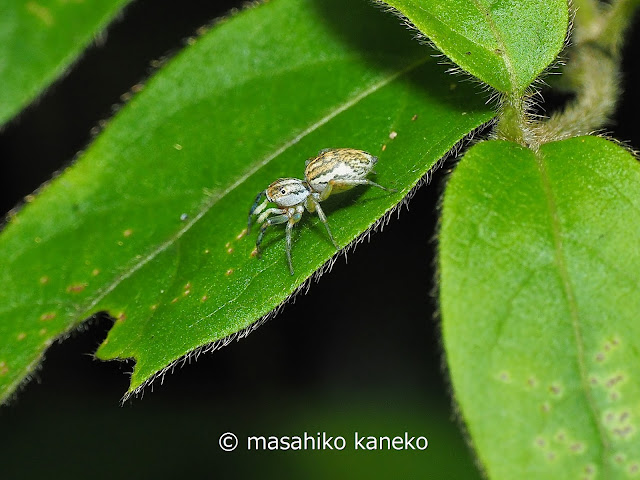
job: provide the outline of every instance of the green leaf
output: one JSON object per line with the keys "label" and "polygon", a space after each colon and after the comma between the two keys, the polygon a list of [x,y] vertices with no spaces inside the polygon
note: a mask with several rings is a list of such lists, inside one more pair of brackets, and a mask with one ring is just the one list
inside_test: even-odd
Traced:
{"label": "green leaf", "polygon": [[491,479],[536,478],[626,478],[640,468],[640,357],[640,298],[639,292],[640,252],[640,166],[634,156],[615,144],[600,137],[580,137],[543,145],[537,153],[509,142],[487,141],[470,149],[450,179],[445,195],[440,243],[441,299],[444,341],[456,399],[482,463]]}
{"label": "green leaf", "polygon": [[522,0],[515,2],[495,0],[390,0],[383,2],[394,7],[458,66],[501,92],[519,95],[549,66],[563,47],[568,25],[568,6],[566,0]]}
{"label": "green leaf", "polygon": [[323,205],[335,239],[345,247],[392,209],[457,141],[494,115],[468,85],[454,83],[394,19],[361,2],[279,0],[250,9],[217,26],[175,58],[118,114],[77,163],[41,190],[36,199],[13,217],[0,237],[0,256],[4,264],[0,274],[0,395],[5,398],[32,370],[50,343],[96,312],[107,311],[118,320],[97,355],[105,359],[133,357],[136,361],[130,391],[135,390],[186,353],[245,331],[280,304],[336,253],[316,215],[306,214],[294,232],[293,259],[296,276],[290,276],[285,257],[283,228],[272,227],[265,238],[263,259],[252,258],[256,235],[244,236],[248,211],[257,193],[280,176],[302,177],[306,159],[324,148],[345,146],[366,149],[379,157],[376,182],[398,190],[394,193],[360,187],[328,199]]}
{"label": "green leaf", "polygon": [[89,2],[79,1],[44,0],[3,0],[0,6],[0,82],[2,90],[0,97],[0,126],[6,122],[23,108],[65,71],[87,46],[106,26],[123,6],[127,4],[128,0],[93,0]]}

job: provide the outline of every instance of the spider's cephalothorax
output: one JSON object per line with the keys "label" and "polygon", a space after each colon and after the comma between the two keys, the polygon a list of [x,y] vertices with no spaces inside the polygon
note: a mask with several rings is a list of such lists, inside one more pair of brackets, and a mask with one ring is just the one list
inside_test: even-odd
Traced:
{"label": "spider's cephalothorax", "polygon": [[[248,231],[250,231],[252,216],[258,215],[257,221],[261,226],[256,242],[256,251],[260,256],[260,245],[266,229],[272,225],[287,223],[286,232],[286,251],[290,272],[294,273],[291,258],[291,229],[301,219],[305,209],[311,212],[317,211],[318,215],[323,223],[332,242],[337,250],[339,248],[330,231],[326,217],[319,204],[333,193],[337,193],[350,189],[357,185],[371,185],[386,190],[388,190],[366,178],[377,162],[377,157],[361,150],[346,148],[322,150],[317,157],[311,158],[306,162],[305,179],[285,178],[278,179],[257,195],[254,203],[249,212]],[[276,208],[266,208],[269,202],[274,203]],[[260,203],[263,197],[267,199]]]}

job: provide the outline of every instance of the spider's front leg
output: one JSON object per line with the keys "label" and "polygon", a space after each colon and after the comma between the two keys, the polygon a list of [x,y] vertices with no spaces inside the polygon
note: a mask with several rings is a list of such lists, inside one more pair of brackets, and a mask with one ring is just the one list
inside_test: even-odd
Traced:
{"label": "spider's front leg", "polygon": [[[256,249],[258,258],[261,257],[260,245],[266,230],[270,226],[284,223],[289,220],[289,216],[286,214],[287,210],[278,208],[270,208],[263,212],[256,222],[261,224],[260,230],[256,240]],[[278,214],[268,218],[267,217],[272,214]]]}
{"label": "spider's front leg", "polygon": [[247,229],[247,234],[249,234],[251,230],[252,218],[253,215],[259,215],[266,207],[268,203],[268,199],[266,199],[260,204],[261,199],[266,196],[266,190],[263,190],[257,195],[253,204],[249,212],[248,218]]}

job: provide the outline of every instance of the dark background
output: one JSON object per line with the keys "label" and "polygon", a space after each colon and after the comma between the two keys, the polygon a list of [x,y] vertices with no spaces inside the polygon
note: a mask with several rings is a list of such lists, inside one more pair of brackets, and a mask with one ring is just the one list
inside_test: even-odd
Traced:
{"label": "dark background", "polygon": [[[226,476],[280,476],[286,478],[366,475],[372,478],[387,478],[402,472],[436,478],[470,478],[475,474],[450,404],[435,313],[437,304],[433,296],[437,201],[442,191],[447,168],[442,169],[430,185],[421,189],[400,216],[349,255],[348,266],[342,258],[330,273],[276,317],[249,336],[176,371],[143,396],[120,407],[118,401],[127,388],[131,363],[94,361],[90,355],[106,335],[112,321],[105,317],[92,320],[87,327],[51,347],[41,369],[10,404],[0,409],[0,478],[83,477],[172,478],[187,475]],[[120,95],[151,73],[150,61],[177,49],[200,26],[242,4],[237,1],[200,2],[196,1],[136,0],[108,30],[105,43],[90,48],[71,70],[38,100],[0,132],[0,212],[7,212],[74,157],[91,139],[91,129],[110,114]],[[428,452],[365,453],[354,456],[352,452],[222,454],[217,446],[218,435],[228,430],[238,434],[291,435],[321,431],[345,435],[350,440],[355,430],[374,435],[416,434],[429,437]],[[632,31],[625,52],[624,96],[614,123],[607,128],[615,137],[640,148],[640,137],[635,120],[638,76],[633,48],[640,43],[638,31]],[[547,111],[565,98],[549,98]]]}

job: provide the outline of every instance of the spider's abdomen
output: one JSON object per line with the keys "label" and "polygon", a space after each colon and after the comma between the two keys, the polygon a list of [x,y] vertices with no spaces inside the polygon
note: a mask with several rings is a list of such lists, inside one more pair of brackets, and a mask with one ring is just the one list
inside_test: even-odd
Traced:
{"label": "spider's abdomen", "polygon": [[323,192],[329,183],[333,181],[333,187],[332,192],[340,192],[353,187],[353,184],[348,184],[349,181],[364,179],[374,167],[378,159],[374,156],[364,151],[350,148],[324,149],[319,155],[308,162],[305,169],[305,178],[312,190],[319,193]]}

